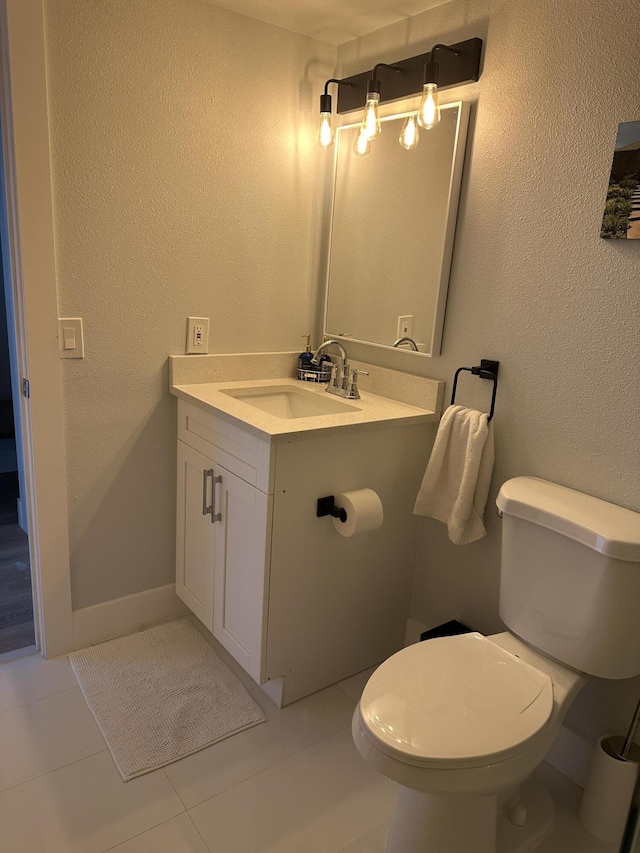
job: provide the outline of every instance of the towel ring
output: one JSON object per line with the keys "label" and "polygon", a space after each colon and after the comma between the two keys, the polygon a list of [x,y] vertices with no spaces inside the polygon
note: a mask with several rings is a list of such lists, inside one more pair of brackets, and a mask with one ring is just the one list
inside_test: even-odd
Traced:
{"label": "towel ring", "polygon": [[495,403],[497,388],[497,377],[499,366],[499,361],[485,359],[481,359],[480,365],[471,367],[461,367],[456,370],[454,378],[451,401],[451,405],[454,405],[459,374],[463,371],[467,371],[484,379],[493,380],[493,387],[490,411],[488,418],[488,423],[493,418],[495,407]]}

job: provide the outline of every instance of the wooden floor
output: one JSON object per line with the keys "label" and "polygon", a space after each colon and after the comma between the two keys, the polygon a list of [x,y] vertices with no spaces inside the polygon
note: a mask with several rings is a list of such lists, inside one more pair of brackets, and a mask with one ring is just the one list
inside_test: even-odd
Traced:
{"label": "wooden floor", "polygon": [[29,646],[35,643],[28,541],[27,536],[17,523],[17,481],[13,474],[1,474],[0,479],[0,655],[9,652]]}

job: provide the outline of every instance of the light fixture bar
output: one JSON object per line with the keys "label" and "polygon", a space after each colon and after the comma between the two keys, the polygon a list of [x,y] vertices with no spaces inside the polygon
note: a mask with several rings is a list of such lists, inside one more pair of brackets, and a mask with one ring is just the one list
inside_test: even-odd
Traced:
{"label": "light fixture bar", "polygon": [[[482,49],[482,38],[473,38],[462,42],[448,45],[451,50],[439,50],[436,55],[439,71],[438,89],[441,90],[455,86],[477,81],[480,75],[480,61]],[[380,98],[380,103],[401,99],[421,92],[423,88],[424,67],[431,59],[431,50],[429,52],[393,63],[393,67],[402,73],[390,74],[385,79]],[[352,84],[347,87],[340,86],[338,91],[337,112],[341,114],[356,109],[361,109],[366,97],[371,72],[367,71],[360,74],[345,78],[340,82]],[[457,51],[457,56],[452,50]]]}

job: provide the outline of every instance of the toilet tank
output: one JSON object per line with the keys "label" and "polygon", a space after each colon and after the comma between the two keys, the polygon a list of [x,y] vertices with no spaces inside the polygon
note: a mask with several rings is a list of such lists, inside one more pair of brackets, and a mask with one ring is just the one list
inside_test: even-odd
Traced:
{"label": "toilet tank", "polygon": [[498,495],[497,504],[503,518],[500,599],[500,616],[511,631],[546,654],[582,672],[603,678],[620,679],[640,675],[640,514],[556,484],[532,477],[518,477],[505,482]]}

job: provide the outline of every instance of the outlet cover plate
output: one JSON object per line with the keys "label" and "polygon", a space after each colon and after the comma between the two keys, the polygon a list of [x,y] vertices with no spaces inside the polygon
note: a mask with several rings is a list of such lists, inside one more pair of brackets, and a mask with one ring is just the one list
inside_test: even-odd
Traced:
{"label": "outlet cover plate", "polygon": [[209,318],[187,317],[187,331],[186,354],[208,354]]}
{"label": "outlet cover plate", "polygon": [[403,315],[398,317],[397,334],[397,338],[408,337],[412,337],[412,333],[413,315]]}

